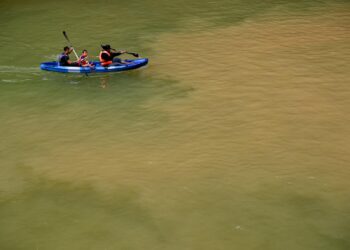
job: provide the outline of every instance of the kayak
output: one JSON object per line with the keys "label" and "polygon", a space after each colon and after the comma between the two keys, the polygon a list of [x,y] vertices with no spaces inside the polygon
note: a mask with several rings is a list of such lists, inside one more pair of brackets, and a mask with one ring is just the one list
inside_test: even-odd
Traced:
{"label": "kayak", "polygon": [[60,66],[58,62],[57,61],[41,63],[40,68],[43,70],[56,72],[67,73],[100,73],[117,72],[136,69],[146,65],[148,62],[148,58],[139,58],[141,59],[127,60],[126,59],[127,64],[109,66],[107,67],[101,66],[100,62],[95,62],[97,61],[91,62],[96,66],[89,68],[91,67],[64,66]]}

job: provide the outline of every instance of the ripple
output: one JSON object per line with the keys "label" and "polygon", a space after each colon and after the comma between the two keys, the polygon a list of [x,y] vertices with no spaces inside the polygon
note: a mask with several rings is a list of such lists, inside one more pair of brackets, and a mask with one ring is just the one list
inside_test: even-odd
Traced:
{"label": "ripple", "polygon": [[36,73],[40,72],[40,68],[38,67],[28,67],[10,66],[0,66],[0,73]]}

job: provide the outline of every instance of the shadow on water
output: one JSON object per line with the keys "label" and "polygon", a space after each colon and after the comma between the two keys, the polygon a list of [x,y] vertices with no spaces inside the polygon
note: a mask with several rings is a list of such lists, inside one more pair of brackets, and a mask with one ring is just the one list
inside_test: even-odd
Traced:
{"label": "shadow on water", "polygon": [[[16,169],[26,181],[23,191],[9,197],[0,199],[0,244],[3,249],[123,249],[152,249],[162,241],[162,233],[156,225],[147,208],[143,207],[138,201],[138,194],[136,190],[131,190],[127,187],[119,187],[117,191],[107,197],[100,194],[87,185],[79,185],[45,179],[32,175],[27,167],[16,165]],[[138,240],[130,241],[130,237]]]}
{"label": "shadow on water", "polygon": [[179,85],[179,81],[169,78],[165,78],[161,76],[155,76],[143,73],[148,69],[143,67],[143,69],[126,72],[101,74],[67,74],[44,72],[41,80],[48,81],[54,85],[60,84],[65,84],[69,87],[75,87],[84,91],[89,89],[93,89],[97,90],[99,88],[106,89],[113,92],[117,89],[121,90],[126,89],[134,89],[134,91],[138,91],[138,89],[152,91],[160,88],[172,89],[176,94],[183,93],[179,95],[185,97],[188,92],[192,91],[193,89]]}
{"label": "shadow on water", "polygon": [[[256,214],[255,221],[248,224],[255,224],[256,230],[263,232],[269,231],[277,239],[281,239],[285,238],[286,242],[280,241],[272,241],[266,240],[261,246],[262,249],[285,249],[287,241],[291,249],[348,249],[350,245],[349,236],[349,220],[347,216],[349,210],[349,206],[345,206],[341,208],[336,204],[330,201],[330,197],[337,199],[340,204],[349,204],[344,190],[335,196],[334,191],[321,184],[316,182],[312,178],[308,178],[309,188],[308,192],[305,192],[305,179],[301,178],[294,178],[278,176],[276,183],[261,183],[254,191],[249,193],[249,197],[258,200],[260,204],[258,211],[254,206],[248,208],[248,213]],[[286,238],[286,235],[297,235],[301,234],[292,240]],[[339,220],[339,214],[342,214],[343,219]],[[272,216],[269,211],[275,211]],[[271,228],[271,223],[277,226]],[[311,239],[317,239],[312,242]],[[303,218],[302,220],[295,218]]]}
{"label": "shadow on water", "polygon": [[155,126],[162,126],[169,123],[169,114],[161,109],[164,105],[170,102],[188,98],[193,91],[192,87],[182,85],[171,79],[162,79],[151,76],[145,76],[142,71],[113,74],[84,76],[86,75],[69,75],[47,72],[43,72],[33,76],[26,82],[18,81],[0,84],[0,109],[6,121],[3,125],[3,129],[13,130],[19,126],[13,126],[16,120],[22,120],[20,127],[26,127],[26,131],[30,128],[36,128],[45,126],[42,131],[46,131],[48,127],[60,124],[61,127],[70,127],[69,132],[75,126],[92,129],[99,128],[106,132],[121,133],[126,131],[135,126],[142,126],[145,130]]}
{"label": "shadow on water", "polygon": [[52,98],[60,102],[64,105],[74,104],[78,103],[83,107],[102,111],[109,108],[116,108],[124,117],[128,117],[133,120],[135,116],[142,117],[147,120],[153,115],[155,110],[157,110],[158,115],[164,116],[164,121],[166,114],[159,109],[164,104],[181,99],[186,99],[195,90],[190,86],[186,86],[171,78],[157,77],[151,75],[147,75],[142,71],[146,69],[131,72],[125,72],[113,74],[77,75],[63,75],[57,74],[47,75],[47,81],[41,83],[37,90],[40,95],[49,102],[52,102]]}

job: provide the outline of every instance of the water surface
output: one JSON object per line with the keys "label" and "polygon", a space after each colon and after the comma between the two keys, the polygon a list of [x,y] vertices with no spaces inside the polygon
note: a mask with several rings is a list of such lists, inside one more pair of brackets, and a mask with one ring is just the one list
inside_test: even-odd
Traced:
{"label": "water surface", "polygon": [[[1,1],[0,6],[0,51],[3,59],[0,65],[0,249],[306,249],[350,249],[350,215],[349,183],[350,143],[350,89],[349,84],[350,18],[348,1],[241,1],[235,0],[191,1],[69,1],[54,2],[38,1]],[[136,71],[104,75],[69,75],[39,71],[40,62],[54,60],[65,43],[61,31],[65,29],[77,50],[88,49],[91,56],[97,56],[100,43],[111,43],[113,47],[135,51],[150,59],[150,66]]]}

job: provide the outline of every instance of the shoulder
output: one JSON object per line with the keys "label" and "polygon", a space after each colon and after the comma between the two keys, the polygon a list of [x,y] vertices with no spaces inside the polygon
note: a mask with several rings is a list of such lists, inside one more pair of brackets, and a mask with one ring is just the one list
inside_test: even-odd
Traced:
{"label": "shoulder", "polygon": [[61,53],[59,57],[60,59],[61,60],[65,60],[69,59],[69,57],[63,53],[62,54]]}

